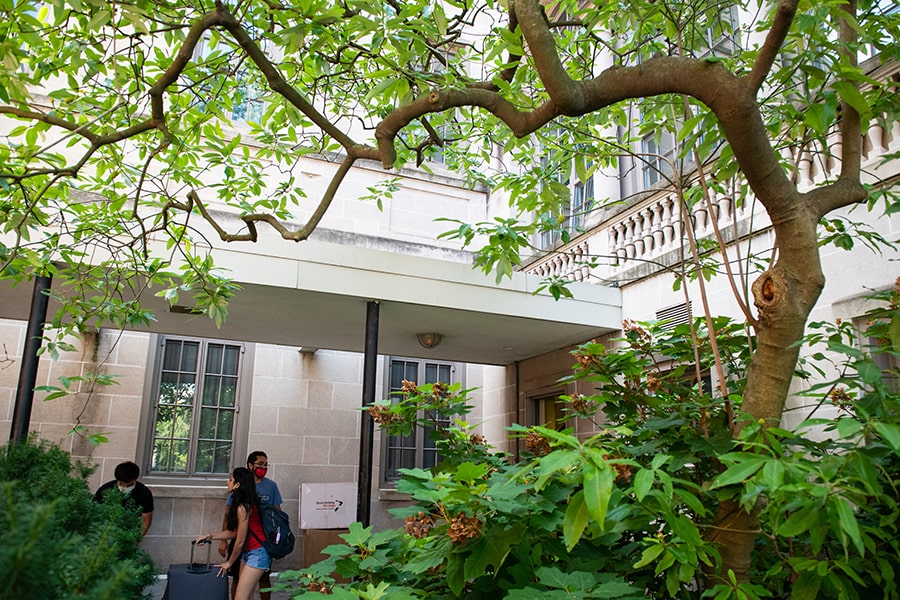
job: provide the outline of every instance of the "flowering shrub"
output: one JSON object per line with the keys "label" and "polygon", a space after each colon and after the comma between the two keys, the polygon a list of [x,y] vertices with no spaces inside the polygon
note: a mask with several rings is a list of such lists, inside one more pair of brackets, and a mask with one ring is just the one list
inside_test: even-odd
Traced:
{"label": "flowering shrub", "polygon": [[[824,359],[840,365],[839,376],[804,391],[815,400],[805,421],[794,430],[767,427],[742,417],[740,407],[744,376],[754,342],[740,326],[723,319],[714,320],[719,358],[729,377],[715,393],[704,387],[701,375],[710,369],[716,357],[705,326],[626,323],[620,346],[612,349],[593,341],[576,348],[573,379],[592,383],[595,393],[564,398],[571,419],[592,419],[596,431],[588,437],[541,427],[513,426],[512,434],[524,438],[525,451],[518,461],[490,450],[461,420],[437,433],[443,462],[432,470],[405,469],[397,490],[409,494],[413,504],[393,512],[406,523],[403,528],[377,532],[354,523],[343,544],[326,548],[329,559],[302,571],[283,574],[281,581],[299,581],[304,596],[343,598],[480,598],[521,600],[595,598],[899,598],[894,573],[900,571],[897,480],[900,476],[900,401],[894,372],[883,372],[876,361],[880,353],[900,358],[900,319],[896,303],[875,316],[865,336],[882,341],[875,348],[857,349],[851,324],[812,324],[808,343],[823,348],[799,366],[802,379]],[[444,386],[420,386],[408,381],[400,402],[379,404],[369,412],[389,434],[411,431],[430,410],[465,415],[466,391]],[[755,514],[759,533],[751,583],[740,583],[731,572],[721,572],[714,515],[732,504]],[[839,412],[837,419],[818,418],[826,405]],[[332,571],[352,579],[352,583],[334,583]]]}

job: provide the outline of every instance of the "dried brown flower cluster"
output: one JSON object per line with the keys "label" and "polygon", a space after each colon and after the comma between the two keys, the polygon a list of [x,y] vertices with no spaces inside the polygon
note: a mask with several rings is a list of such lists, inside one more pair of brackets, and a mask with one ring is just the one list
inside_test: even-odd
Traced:
{"label": "dried brown flower cluster", "polygon": [[316,592],[328,595],[332,593],[331,589],[325,583],[315,582],[310,582],[307,587],[308,591],[312,592]]}
{"label": "dried brown flower cluster", "polygon": [[534,455],[540,457],[548,454],[551,450],[549,442],[545,437],[535,432],[530,432],[526,435],[525,442],[526,449]]}
{"label": "dried brown flower cluster", "polygon": [[473,434],[469,436],[469,442],[473,445],[487,445],[487,440],[483,435],[477,434]]}
{"label": "dried brown flower cluster", "polygon": [[[599,364],[599,359],[591,353],[587,353],[577,350],[572,352],[572,354],[576,359],[581,368],[590,368],[591,366]],[[597,344],[596,340],[592,339],[588,344]]]}
{"label": "dried brown flower cluster", "polygon": [[895,280],[893,293],[890,302],[890,308],[895,309],[900,308],[900,276]]}
{"label": "dried brown flower cluster", "polygon": [[589,413],[593,411],[592,406],[590,401],[585,395],[581,394],[576,394],[571,400],[572,408],[576,411],[580,413]]}
{"label": "dried brown flower cluster", "polygon": [[631,481],[633,474],[633,470],[630,465],[617,463],[610,464],[617,473],[615,480],[616,482],[627,483]]}
{"label": "dried brown flower cluster", "polygon": [[376,423],[382,426],[396,422],[400,422],[404,419],[401,415],[393,413],[390,406],[382,404],[375,404],[368,407],[368,412]]}
{"label": "dried brown flower cluster", "polygon": [[416,383],[403,379],[401,386],[401,392],[411,395],[418,395],[418,389]]}
{"label": "dried brown flower cluster", "polygon": [[420,512],[414,517],[407,517],[405,520],[405,532],[418,539],[426,537],[433,528],[435,523],[434,519],[431,515]]}
{"label": "dried brown flower cluster", "polygon": [[432,395],[437,399],[446,398],[450,395],[447,384],[439,381],[432,384]]}
{"label": "dried brown flower cluster", "polygon": [[853,402],[853,396],[847,392],[846,388],[838,386],[831,391],[829,395],[832,402],[837,406],[845,406]]}
{"label": "dried brown flower cluster", "polygon": [[479,534],[481,524],[477,517],[471,517],[461,514],[455,516],[450,519],[450,528],[448,532],[448,536],[454,544],[465,545],[469,539],[476,538]]}
{"label": "dried brown flower cluster", "polygon": [[650,343],[652,339],[650,334],[644,327],[640,326],[637,322],[627,318],[623,323],[623,330],[626,334],[633,333],[637,335],[637,339],[632,341],[630,345],[633,348],[639,348]]}
{"label": "dried brown flower cluster", "polygon": [[647,379],[647,390],[652,393],[659,389],[662,383],[663,382],[652,374],[648,374]]}

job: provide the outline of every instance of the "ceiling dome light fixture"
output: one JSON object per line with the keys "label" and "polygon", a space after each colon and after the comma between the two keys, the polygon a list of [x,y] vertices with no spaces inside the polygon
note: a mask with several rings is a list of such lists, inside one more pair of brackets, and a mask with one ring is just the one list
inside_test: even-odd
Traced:
{"label": "ceiling dome light fixture", "polygon": [[434,348],[440,343],[443,338],[443,334],[432,332],[428,332],[426,333],[420,333],[416,334],[416,338],[421,346],[429,350]]}

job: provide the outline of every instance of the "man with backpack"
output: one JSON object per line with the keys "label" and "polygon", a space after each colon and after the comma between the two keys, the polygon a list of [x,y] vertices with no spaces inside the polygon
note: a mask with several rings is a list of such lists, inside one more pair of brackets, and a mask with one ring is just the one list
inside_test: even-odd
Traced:
{"label": "man with backpack", "polygon": [[[282,499],[278,486],[274,481],[266,477],[268,470],[268,461],[267,454],[262,451],[255,451],[250,453],[247,459],[247,467],[254,475],[256,486],[256,491],[262,505],[270,505],[280,510]],[[262,590],[271,587],[270,572],[266,571],[259,580],[259,589]],[[238,569],[231,568],[232,584],[231,589],[233,598],[237,584],[240,563],[237,564]],[[222,541],[219,548],[219,554],[225,557],[230,555],[230,546],[228,541]],[[260,591],[260,600],[270,600],[271,592],[264,592]],[[226,516],[232,500],[231,494],[226,501]],[[223,523],[223,529],[227,526]],[[234,543],[233,539],[230,543]]]}

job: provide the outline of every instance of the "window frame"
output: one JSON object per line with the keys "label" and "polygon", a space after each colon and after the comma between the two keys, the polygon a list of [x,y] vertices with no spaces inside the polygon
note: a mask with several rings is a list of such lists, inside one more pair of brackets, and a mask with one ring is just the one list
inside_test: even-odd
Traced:
{"label": "window frame", "polygon": [[[149,481],[157,485],[219,485],[228,479],[231,468],[240,464],[247,453],[250,411],[255,355],[255,344],[230,340],[173,335],[153,334],[150,341],[149,359],[145,376],[138,443],[137,458],[142,470],[142,480]],[[235,413],[232,428],[232,445],[229,467],[225,473],[196,473],[191,466],[186,473],[151,471],[154,447],[157,408],[166,343],[170,340],[199,343],[200,347],[198,358],[198,374],[201,379],[204,375],[207,350],[210,344],[220,344],[239,347],[238,378],[235,395]],[[195,413],[192,419],[189,445],[193,450],[188,462],[194,461],[199,429],[199,423]],[[202,394],[202,386],[195,395],[195,401],[200,401]]]}
{"label": "window frame", "polygon": [[[417,363],[417,372],[418,378],[414,381],[418,386],[428,383],[424,377],[427,365],[435,365],[439,367],[449,367],[451,381],[443,382],[449,385],[461,382],[462,372],[461,363],[417,357],[387,356],[384,365],[383,387],[386,399],[394,400],[399,397],[391,393],[396,389],[391,384],[392,368],[395,362],[400,361],[407,363]],[[382,433],[380,440],[380,447],[381,460],[379,482],[380,489],[394,489],[400,476],[393,477],[388,475],[399,469],[409,467],[402,464],[395,466],[389,464],[391,450],[393,449],[391,440],[399,436],[390,436]],[[433,447],[427,448],[426,432],[420,427],[416,427],[411,435],[414,439],[414,459],[412,468],[431,468],[423,466],[426,451],[433,451]],[[399,450],[407,449],[411,446],[399,446]],[[439,462],[438,456],[435,451],[435,463]]]}

